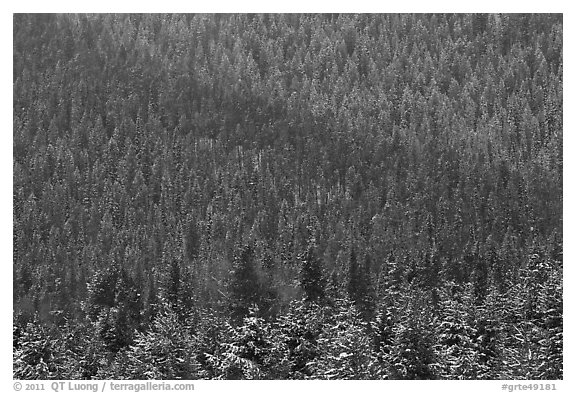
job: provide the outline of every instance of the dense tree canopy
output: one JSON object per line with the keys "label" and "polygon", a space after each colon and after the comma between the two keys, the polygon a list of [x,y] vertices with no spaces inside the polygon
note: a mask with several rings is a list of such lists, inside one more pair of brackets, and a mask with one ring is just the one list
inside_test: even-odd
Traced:
{"label": "dense tree canopy", "polygon": [[14,378],[90,378],[251,378],[562,379],[562,263],[563,23],[561,15],[344,15],[188,15],[66,15],[14,14],[13,85]]}

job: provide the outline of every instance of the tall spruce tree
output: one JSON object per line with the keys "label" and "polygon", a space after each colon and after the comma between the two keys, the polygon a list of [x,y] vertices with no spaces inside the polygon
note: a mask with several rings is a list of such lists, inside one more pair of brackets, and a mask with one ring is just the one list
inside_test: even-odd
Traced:
{"label": "tall spruce tree", "polygon": [[318,256],[316,240],[313,236],[312,238],[310,238],[305,252],[300,257],[301,266],[300,275],[300,285],[304,293],[304,300],[312,302],[321,302],[325,297],[325,280],[321,262]]}

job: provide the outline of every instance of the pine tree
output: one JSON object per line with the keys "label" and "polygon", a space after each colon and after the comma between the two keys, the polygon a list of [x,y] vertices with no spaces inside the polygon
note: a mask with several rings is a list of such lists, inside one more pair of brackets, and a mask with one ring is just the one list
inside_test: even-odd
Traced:
{"label": "pine tree", "polygon": [[300,285],[304,292],[304,300],[312,302],[321,302],[325,297],[325,285],[321,262],[317,255],[317,247],[315,238],[311,238],[308,242],[307,249],[300,257],[301,262],[300,281]]}
{"label": "pine tree", "polygon": [[249,309],[254,306],[258,306],[261,300],[260,291],[260,283],[255,264],[253,247],[250,245],[245,245],[238,248],[235,253],[229,284],[230,302],[231,313],[233,321],[240,323],[244,317],[248,314]]}
{"label": "pine tree", "polygon": [[370,256],[367,254],[365,258],[365,262],[363,266],[358,264],[355,249],[351,247],[348,274],[348,295],[365,319],[369,320],[373,312],[373,297],[371,286],[370,267],[371,263]]}

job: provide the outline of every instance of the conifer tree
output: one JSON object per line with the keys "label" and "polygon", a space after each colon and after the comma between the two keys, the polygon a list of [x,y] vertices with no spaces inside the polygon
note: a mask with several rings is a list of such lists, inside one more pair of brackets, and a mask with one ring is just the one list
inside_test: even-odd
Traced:
{"label": "conifer tree", "polygon": [[300,285],[304,293],[304,299],[311,302],[321,302],[325,296],[325,287],[324,276],[321,262],[317,255],[317,247],[315,238],[309,239],[306,251],[301,256]]}
{"label": "conifer tree", "polygon": [[258,306],[260,302],[260,284],[255,265],[253,248],[250,244],[239,247],[236,251],[234,258],[233,265],[230,278],[229,289],[231,304],[230,303],[232,319],[237,322],[241,322],[243,318],[247,315],[250,308],[254,306]]}

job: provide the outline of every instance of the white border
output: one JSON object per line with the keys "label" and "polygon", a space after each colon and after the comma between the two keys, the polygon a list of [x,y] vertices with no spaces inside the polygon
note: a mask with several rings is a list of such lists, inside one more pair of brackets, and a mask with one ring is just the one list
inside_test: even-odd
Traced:
{"label": "white border", "polygon": [[[0,390],[7,392],[13,391],[12,372],[12,251],[12,124],[12,13],[29,12],[275,12],[456,12],[497,12],[564,13],[564,63],[569,65],[564,71],[564,108],[569,108],[564,114],[564,130],[570,130],[574,124],[573,108],[574,64],[574,15],[564,1],[535,1],[507,2],[490,0],[475,4],[463,1],[331,1],[292,0],[285,2],[261,1],[160,1],[145,3],[101,0],[96,2],[62,1],[24,1],[2,6],[9,9],[1,14],[1,21],[3,53],[7,54],[2,64],[4,68],[2,83],[3,99],[2,118],[6,128],[1,135],[1,184],[5,185],[0,195],[2,224],[0,228],[2,241],[1,302],[0,314],[5,318],[0,325],[0,366]],[[424,391],[461,392],[465,389],[471,392],[500,392],[503,381],[339,381],[332,382],[314,381],[223,382],[213,381],[196,381],[196,391],[227,391],[268,392],[272,389],[289,390],[325,390],[341,392],[357,389],[373,391]],[[571,226],[575,223],[574,191],[572,175],[576,168],[572,152],[575,138],[571,132],[566,132],[564,142],[564,200],[568,202],[564,206],[564,283],[564,329],[564,381],[556,381],[558,391],[575,391],[568,386],[575,387],[574,348],[574,322],[572,307],[574,299],[574,291],[571,282],[574,275],[574,231]],[[511,381],[512,385],[522,381]]]}

